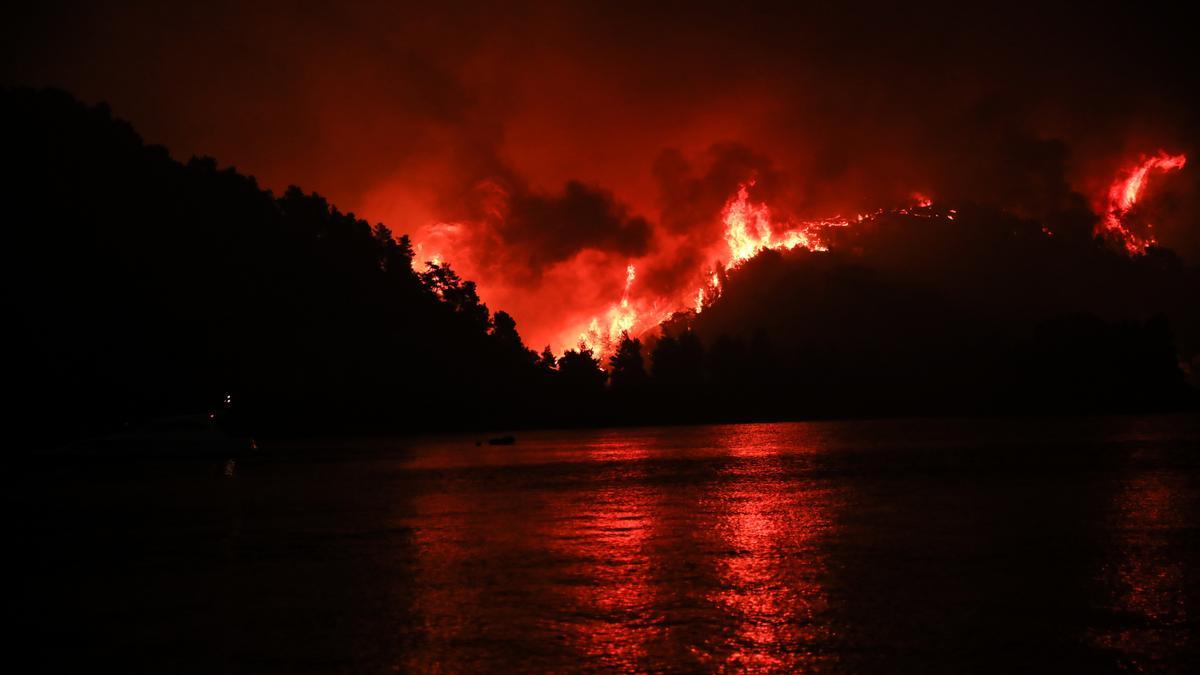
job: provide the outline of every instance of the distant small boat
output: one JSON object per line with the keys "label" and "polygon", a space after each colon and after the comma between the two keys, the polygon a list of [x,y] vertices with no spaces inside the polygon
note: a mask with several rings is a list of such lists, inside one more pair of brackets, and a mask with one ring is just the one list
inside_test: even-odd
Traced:
{"label": "distant small boat", "polygon": [[512,445],[516,443],[516,437],[509,435],[508,436],[504,436],[492,438],[487,441],[489,445]]}

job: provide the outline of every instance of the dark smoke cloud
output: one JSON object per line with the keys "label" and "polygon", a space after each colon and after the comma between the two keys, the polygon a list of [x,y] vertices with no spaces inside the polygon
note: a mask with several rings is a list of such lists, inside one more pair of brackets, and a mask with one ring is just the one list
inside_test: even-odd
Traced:
{"label": "dark smoke cloud", "polygon": [[730,198],[743,185],[753,183],[756,195],[765,200],[782,199],[789,182],[788,177],[777,169],[769,158],[740,143],[716,143],[692,159],[676,148],[664,149],[655,161],[652,169],[658,188],[657,204],[663,235],[662,252],[651,263],[644,277],[643,290],[654,295],[674,295],[690,284],[694,285],[699,271],[724,257],[720,249],[724,227],[720,214]]}
{"label": "dark smoke cloud", "polygon": [[573,180],[569,181],[558,191],[542,191],[531,188],[506,168],[487,178],[481,178],[471,189],[458,192],[454,205],[444,212],[458,221],[442,222],[417,233],[418,239],[428,241],[433,248],[429,252],[464,263],[479,274],[507,276],[509,282],[538,283],[547,270],[589,252],[622,258],[641,258],[650,252],[653,234],[651,224],[615,198],[611,192]]}
{"label": "dark smoke cloud", "polygon": [[570,180],[560,194],[521,194],[511,199],[508,214],[498,223],[501,240],[505,246],[518,248],[528,259],[529,271],[535,273],[550,265],[568,260],[587,248],[630,257],[642,257],[648,252],[651,234],[650,224],[642,217],[630,215],[629,210],[614,199],[611,193]]}
{"label": "dark smoke cloud", "polygon": [[993,100],[982,103],[947,128],[940,129],[933,142],[938,155],[945,158],[943,173],[932,177],[941,197],[956,202],[1002,205],[1020,215],[1039,218],[1081,206],[1068,178],[1069,149],[1061,139],[1040,137],[1019,115],[1002,101]]}
{"label": "dark smoke cloud", "polygon": [[787,178],[775,168],[769,158],[744,145],[736,143],[721,143],[708,148],[697,162],[689,161],[678,149],[665,149],[655,162],[653,172],[660,188],[660,209],[662,225],[673,233],[712,235],[702,230],[714,227],[719,213],[729,198],[743,184],[753,181],[757,192],[768,199],[778,198]]}

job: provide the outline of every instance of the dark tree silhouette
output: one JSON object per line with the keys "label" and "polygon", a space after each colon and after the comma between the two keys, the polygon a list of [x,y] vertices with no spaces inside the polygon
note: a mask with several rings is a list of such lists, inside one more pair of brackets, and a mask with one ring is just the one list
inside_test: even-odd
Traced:
{"label": "dark tree silhouette", "polygon": [[510,363],[533,365],[538,361],[539,355],[526,347],[516,329],[516,321],[506,312],[497,310],[492,319],[492,336],[499,349],[501,357]]}
{"label": "dark tree silhouette", "polygon": [[339,211],[320,196],[289,187],[278,199],[248,178],[205,157],[178,164],[161,148],[145,146],[128,125],[113,119],[105,106],[87,107],[59,92],[16,89],[0,93],[0,132],[5,142],[3,196],[10,209],[5,245],[0,247],[7,329],[2,336],[9,381],[5,410],[13,419],[11,431],[49,444],[75,435],[98,433],[154,416],[210,409],[229,392],[239,414],[257,430],[290,433],[338,429],[371,430],[530,424],[544,414],[532,354],[523,347],[510,316],[490,316],[471,282],[461,280],[449,266],[434,266],[417,275],[408,239]]}
{"label": "dark tree silhouette", "polygon": [[609,376],[613,391],[619,394],[629,394],[642,391],[645,387],[648,379],[643,360],[641,342],[624,333],[617,349],[609,359]]}
{"label": "dark tree silhouette", "polygon": [[558,371],[560,380],[566,392],[573,395],[595,399],[603,390],[607,377],[599,362],[594,356],[591,350],[581,347],[577,350],[567,350],[558,361]]}
{"label": "dark tree silhouette", "polygon": [[696,389],[702,385],[704,373],[704,350],[699,338],[693,331],[687,330],[677,336],[667,335],[658,341],[651,355],[652,371],[657,383],[666,389],[677,392]]}
{"label": "dark tree silhouette", "polygon": [[655,345],[651,355],[651,370],[654,388],[658,395],[657,405],[668,419],[694,421],[708,417],[711,401],[706,400],[707,387],[704,351],[698,336],[692,330],[685,330],[677,335],[666,333]]}

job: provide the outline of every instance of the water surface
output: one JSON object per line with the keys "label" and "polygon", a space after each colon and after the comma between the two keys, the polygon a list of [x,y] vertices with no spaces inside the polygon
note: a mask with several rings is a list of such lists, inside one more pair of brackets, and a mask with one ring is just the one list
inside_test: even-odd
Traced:
{"label": "water surface", "polygon": [[199,672],[618,671],[941,671],[986,670],[1189,671],[1196,665],[1200,609],[1199,424],[1189,417],[1052,420],[916,420],[715,426],[523,433],[515,446],[475,446],[476,436],[333,441],[267,449],[263,457],[242,460],[230,479],[219,462],[151,462],[24,469],[9,479],[5,494],[17,526],[23,569],[14,610],[26,630],[23,642],[46,670],[77,668]]}

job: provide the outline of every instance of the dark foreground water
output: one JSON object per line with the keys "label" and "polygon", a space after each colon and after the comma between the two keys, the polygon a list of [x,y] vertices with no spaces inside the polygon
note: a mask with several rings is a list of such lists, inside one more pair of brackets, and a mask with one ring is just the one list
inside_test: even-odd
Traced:
{"label": "dark foreground water", "polygon": [[951,671],[978,670],[1195,671],[1200,653],[1200,426],[1193,417],[1053,420],[927,420],[690,427],[521,434],[515,447],[475,447],[474,437],[360,441],[271,449],[225,478],[220,462],[174,461],[19,467],[5,481],[6,510],[12,516],[8,611],[18,628],[8,661],[52,671],[236,672],[731,671]]}

